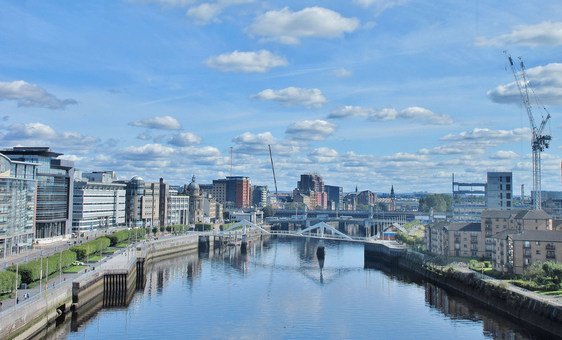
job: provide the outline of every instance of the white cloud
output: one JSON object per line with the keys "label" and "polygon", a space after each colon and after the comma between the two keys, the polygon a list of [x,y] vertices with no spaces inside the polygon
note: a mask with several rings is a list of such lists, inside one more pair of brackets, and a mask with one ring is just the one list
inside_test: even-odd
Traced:
{"label": "white cloud", "polygon": [[490,157],[491,159],[504,160],[515,159],[519,158],[519,155],[516,153],[512,151],[499,150]]}
{"label": "white cloud", "polygon": [[333,73],[336,77],[343,78],[349,77],[353,75],[353,72],[350,70],[344,68],[340,68],[333,71]]}
{"label": "white cloud", "polygon": [[355,18],[346,18],[342,16],[337,12],[321,7],[308,7],[296,12],[291,11],[288,7],[278,11],[269,11],[256,18],[254,22],[249,26],[247,30],[251,35],[263,37],[266,40],[271,40],[286,44],[298,44],[301,38],[313,37],[328,38],[340,37],[345,33],[353,32],[359,26],[359,20]]}
{"label": "white cloud", "polygon": [[320,163],[324,163],[335,162],[339,153],[335,150],[330,148],[325,147],[321,147],[315,149],[308,153],[309,158],[314,162]]}
{"label": "white cloud", "polygon": [[305,120],[293,123],[287,127],[286,132],[292,139],[306,141],[318,141],[326,139],[329,136],[335,131],[336,127],[335,125],[329,122],[322,120]]}
{"label": "white cloud", "polygon": [[329,114],[328,118],[336,119],[340,118],[361,117],[366,117],[374,113],[373,109],[356,106],[344,106],[334,110]]}
{"label": "white cloud", "polygon": [[441,138],[441,140],[454,141],[483,141],[492,144],[510,142],[530,139],[531,135],[530,129],[526,128],[518,128],[511,130],[495,130],[487,128],[475,128],[470,131],[466,131],[456,134],[449,134]]}
{"label": "white cloud", "polygon": [[204,2],[192,7],[188,10],[186,14],[188,18],[192,19],[196,23],[202,25],[207,24],[211,22],[218,22],[218,17],[226,8],[237,5],[245,4],[254,2],[252,0],[221,0],[214,2]]}
{"label": "white cloud", "polygon": [[73,99],[60,99],[44,90],[44,89],[36,85],[28,83],[22,80],[10,82],[0,82],[0,100],[11,100],[16,101],[19,107],[38,107],[52,109],[60,109],[64,110],[69,105],[77,104],[77,101]]}
{"label": "white cloud", "polygon": [[356,106],[343,106],[331,112],[328,118],[339,118],[362,117],[367,117],[371,120],[381,120],[386,121],[400,119],[416,120],[428,124],[445,125],[449,125],[453,123],[453,119],[447,115],[435,113],[425,108],[415,106],[406,108],[399,111],[394,108],[386,108],[379,110]]}
{"label": "white cloud", "polygon": [[510,33],[497,36],[493,38],[487,38],[481,37],[476,39],[476,45],[481,46],[489,46],[500,47],[517,45],[533,47],[546,46],[558,46],[562,45],[562,22],[557,22],[548,21],[533,25],[524,25],[516,26]]}
{"label": "white cloud", "polygon": [[[530,86],[543,104],[562,105],[562,63],[553,63],[543,66],[539,66],[527,69],[527,73]],[[487,92],[488,97],[494,102],[499,103],[521,103],[521,98],[515,81],[510,83],[497,86],[496,88]]]}
{"label": "white cloud", "polygon": [[4,128],[6,130],[1,137],[0,140],[7,144],[23,144],[44,145],[46,144],[59,147],[63,147],[67,149],[80,149],[92,147],[99,142],[98,138],[91,136],[86,136],[76,132],[58,132],[50,126],[39,122],[22,124],[19,123],[10,125]]}
{"label": "white cloud", "polygon": [[455,143],[457,144],[443,145],[431,148],[423,148],[419,150],[419,153],[423,155],[458,155],[475,154],[473,153],[480,154],[486,150],[482,147],[477,147],[475,146],[467,147],[467,145],[462,143]]}
{"label": "white cloud", "polygon": [[286,66],[288,62],[282,57],[276,55],[266,50],[261,50],[256,52],[245,52],[235,51],[231,53],[223,54],[209,58],[206,62],[207,66],[227,72],[234,72],[263,73],[275,67]]}
{"label": "white cloud", "polygon": [[319,107],[326,103],[327,100],[319,89],[308,89],[293,87],[288,87],[280,90],[266,89],[254,96],[256,99],[277,101],[285,105],[302,105],[306,107]]}
{"label": "white cloud", "polygon": [[199,144],[201,141],[201,137],[193,133],[189,132],[181,132],[171,137],[168,142],[169,144],[177,146],[188,146],[196,144]]}
{"label": "white cloud", "polygon": [[129,123],[130,126],[138,127],[142,127],[152,129],[175,130],[181,129],[181,125],[177,119],[171,116],[157,116],[150,118],[146,118],[148,119],[134,121]]}
{"label": "white cloud", "polygon": [[424,155],[415,154],[403,152],[399,152],[397,153],[392,154],[394,155],[384,157],[384,160],[390,161],[401,162],[418,162],[427,160],[427,157]]}
{"label": "white cloud", "polygon": [[159,144],[146,144],[141,146],[134,146],[126,147],[121,154],[122,157],[129,160],[137,160],[141,161],[143,160],[160,159],[165,158],[173,154],[174,154],[175,150],[171,147],[166,146]]}
{"label": "white cloud", "polygon": [[409,119],[418,120],[428,124],[449,125],[453,123],[453,119],[449,115],[438,114],[431,111],[425,108],[415,106],[413,107],[409,107],[399,111],[395,110],[397,109],[389,108],[383,109],[374,113],[370,115],[370,118],[376,120],[392,120],[400,118],[401,119]]}

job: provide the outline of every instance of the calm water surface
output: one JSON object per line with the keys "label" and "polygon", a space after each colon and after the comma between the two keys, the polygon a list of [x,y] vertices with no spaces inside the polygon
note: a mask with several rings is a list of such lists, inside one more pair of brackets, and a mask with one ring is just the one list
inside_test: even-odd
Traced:
{"label": "calm water surface", "polygon": [[500,317],[488,312],[465,300],[448,294],[439,288],[401,273],[364,268],[363,245],[326,242],[326,258],[322,272],[315,254],[318,241],[299,239],[273,239],[267,242],[254,244],[246,255],[242,255],[234,248],[208,255],[187,255],[155,263],[148,274],[145,289],[136,293],[128,308],[103,309],[75,330],[70,331],[70,323],[60,326],[52,337],[75,339],[127,339],[272,338],[313,338],[414,339],[466,339],[499,338],[517,339],[534,338],[533,334]]}

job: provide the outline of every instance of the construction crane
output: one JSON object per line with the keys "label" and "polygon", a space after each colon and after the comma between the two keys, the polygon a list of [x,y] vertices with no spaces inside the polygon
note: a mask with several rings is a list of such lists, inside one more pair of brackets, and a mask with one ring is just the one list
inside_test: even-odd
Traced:
{"label": "construction crane", "polygon": [[276,176],[275,172],[274,165],[272,157],[272,153],[270,144],[268,144],[270,158],[272,170],[274,182],[275,188],[275,196],[277,200],[278,195],[277,184],[276,180]]}
{"label": "construction crane", "polygon": [[512,72],[524,106],[528,116],[532,133],[532,138],[531,142],[532,150],[532,166],[533,188],[535,195],[532,203],[533,209],[540,210],[542,205],[541,184],[541,152],[548,148],[552,137],[547,134],[543,134],[544,129],[550,118],[550,114],[544,106],[539,107],[547,114],[545,116],[541,114],[541,121],[539,126],[536,125],[533,113],[533,106],[530,100],[530,92],[534,95],[538,107],[539,102],[537,97],[530,86],[527,76],[525,66],[521,57],[518,58],[519,62],[517,66],[509,53],[504,51],[508,59],[510,68]]}

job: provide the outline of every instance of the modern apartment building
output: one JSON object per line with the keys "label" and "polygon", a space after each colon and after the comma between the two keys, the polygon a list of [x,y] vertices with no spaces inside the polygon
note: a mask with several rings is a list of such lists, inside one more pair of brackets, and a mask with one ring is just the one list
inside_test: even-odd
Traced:
{"label": "modern apartment building", "polygon": [[252,195],[252,205],[259,208],[267,206],[268,188],[267,186],[261,186],[255,185],[257,186],[253,186]]}
{"label": "modern apartment building", "polygon": [[540,230],[525,230],[519,233],[505,231],[495,236],[496,246],[493,262],[494,269],[502,272],[519,274],[523,274],[526,268],[536,262],[553,261],[562,262],[562,231]]}
{"label": "modern apartment building", "polygon": [[0,258],[4,258],[22,251],[31,249],[35,234],[34,228],[35,224],[36,189],[37,185],[36,176],[36,170],[37,164],[33,163],[10,160],[7,156],[0,154]]}
{"label": "modern apartment building", "polygon": [[212,196],[216,199],[217,202],[222,204],[228,208],[248,208],[252,205],[251,194],[251,185],[249,177],[241,176],[227,176],[226,179],[213,180],[213,188],[211,192]]}
{"label": "modern apartment building", "polygon": [[74,179],[73,202],[73,212],[72,227],[75,232],[125,225],[126,196],[125,183],[116,183],[117,179],[114,172],[103,172],[83,173],[82,178]]}
{"label": "modern apartment building", "polygon": [[493,210],[508,210],[512,208],[512,197],[513,193],[512,178],[512,172],[487,172],[486,195],[485,193],[486,201],[486,208]]}
{"label": "modern apartment building", "polygon": [[515,233],[520,233],[526,230],[553,230],[553,223],[551,217],[542,210],[485,210],[481,216],[481,230],[484,236],[485,241],[484,256],[489,258],[493,258],[493,253],[495,249],[495,243],[494,236],[505,230],[511,231]]}
{"label": "modern apartment building", "polygon": [[483,254],[483,245],[484,241],[483,236],[480,230],[481,228],[480,223],[468,222],[470,223],[458,222],[441,222],[426,229],[426,245],[428,250],[432,253],[444,256],[467,257],[481,257]]}
{"label": "modern apartment building", "polygon": [[51,151],[49,147],[15,147],[0,152],[9,158],[9,160],[30,163],[35,163],[37,167],[36,179],[37,181],[35,227],[35,238],[38,239],[64,237],[68,236],[71,232],[72,221],[74,164],[70,161],[59,158],[62,154]]}

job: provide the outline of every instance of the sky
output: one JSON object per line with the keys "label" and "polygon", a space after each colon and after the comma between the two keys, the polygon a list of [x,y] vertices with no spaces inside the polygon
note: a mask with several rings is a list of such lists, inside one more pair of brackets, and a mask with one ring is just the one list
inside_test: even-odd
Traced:
{"label": "sky", "polygon": [[[459,182],[485,181],[486,171],[513,171],[516,196],[522,183],[528,195],[532,185],[529,121],[504,52],[523,58],[531,87],[552,116],[544,132],[553,136],[550,148],[543,153],[543,190],[562,190],[560,165],[562,149],[562,8],[558,0],[525,1],[381,0],[315,1],[187,0],[34,1],[9,0],[0,2],[0,147],[49,146],[83,171],[114,170],[123,180],[138,175],[151,182],[163,177],[167,183],[183,185],[195,175],[199,184],[230,175],[250,176],[252,184],[274,186],[268,149],[271,144],[279,190],[293,190],[301,173],[315,172],[323,176],[326,184],[344,186],[344,191],[365,190],[388,193],[392,184],[397,193],[417,191],[451,192],[451,173]],[[539,126],[545,111],[534,106],[534,119]]]}

